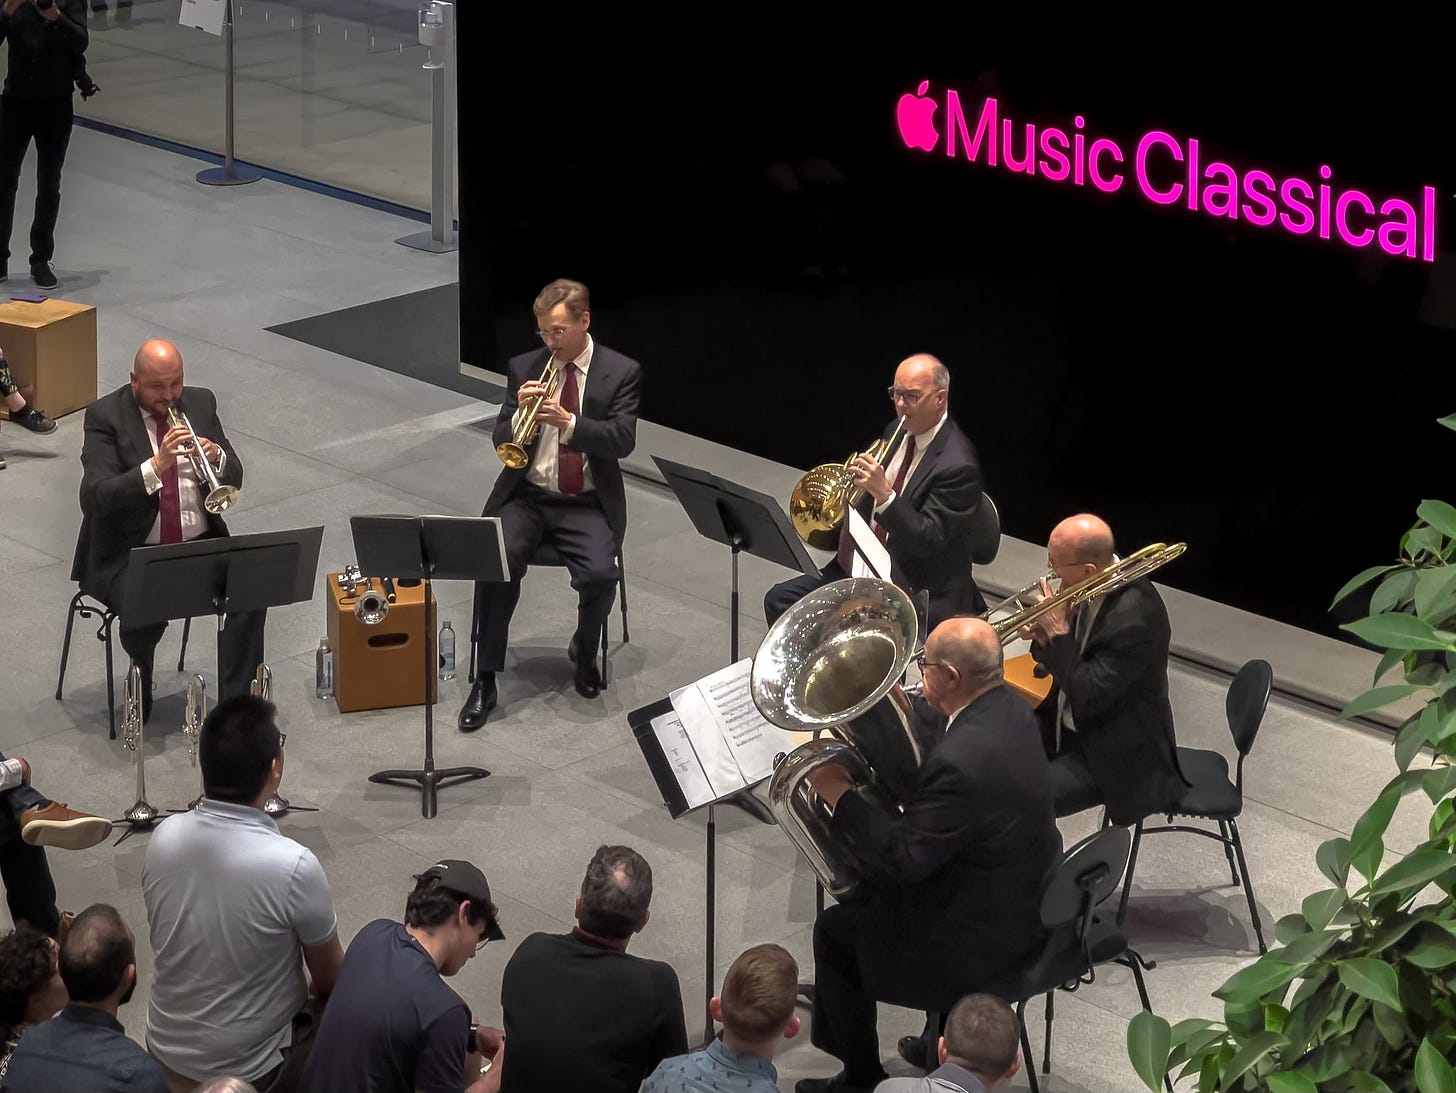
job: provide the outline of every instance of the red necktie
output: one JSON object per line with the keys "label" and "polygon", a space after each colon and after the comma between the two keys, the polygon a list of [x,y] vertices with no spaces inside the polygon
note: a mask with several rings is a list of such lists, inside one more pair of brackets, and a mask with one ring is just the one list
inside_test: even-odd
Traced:
{"label": "red necktie", "polygon": [[[584,455],[564,444],[558,444],[558,487],[561,493],[568,496],[580,494],[584,487]],[[578,382],[576,378],[577,366],[569,362],[566,366],[566,376],[559,401],[561,408],[574,415],[580,415]]]}
{"label": "red necktie", "polygon": [[[841,534],[836,560],[846,574],[851,576],[854,548],[849,529],[849,522],[847,514],[841,528]],[[892,487],[897,497],[903,487],[908,468],[915,455],[915,438],[907,435],[904,447],[904,459]],[[888,533],[886,529],[876,521],[874,530],[883,543]]]}
{"label": "red necktie", "polygon": [[[892,487],[894,494],[898,498],[904,486],[908,470],[915,457],[916,449],[916,443],[914,435],[907,435],[903,450],[903,459]],[[883,543],[886,539],[889,531],[876,521],[876,533]]]}
{"label": "red necktie", "polygon": [[[180,498],[177,466],[175,462],[161,474],[162,486],[159,499],[161,544],[179,543],[183,541],[180,514]],[[162,416],[155,417],[156,440],[160,451],[164,436],[168,430],[167,418]]]}

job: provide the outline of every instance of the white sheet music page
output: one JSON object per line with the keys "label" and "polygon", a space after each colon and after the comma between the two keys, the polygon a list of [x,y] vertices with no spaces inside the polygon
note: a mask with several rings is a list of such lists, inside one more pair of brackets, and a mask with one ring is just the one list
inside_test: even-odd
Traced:
{"label": "white sheet music page", "polygon": [[847,513],[851,538],[855,548],[853,555],[851,577],[872,577],[890,581],[891,561],[886,548],[867,521],[854,509],[850,509]]}
{"label": "white sheet music page", "polygon": [[[692,706],[705,712],[717,727],[726,750],[726,758],[734,764],[733,778],[729,778],[726,769],[720,769],[718,778],[710,768],[709,777],[715,786],[732,783],[732,789],[755,785],[772,774],[776,757],[791,751],[799,742],[797,737],[767,721],[753,703],[749,682],[753,660],[746,658],[703,678],[686,691],[697,691],[697,699],[688,699]],[[679,700],[676,692],[672,697],[675,707]]]}
{"label": "white sheet music page", "polygon": [[714,678],[718,672],[669,694],[670,699],[712,792],[711,800],[715,800],[744,788],[744,782],[725,735],[723,724],[703,685]]}
{"label": "white sheet music page", "polygon": [[700,761],[676,710],[652,719],[651,724],[655,735],[675,775],[689,809],[695,808],[714,800],[715,796]]}

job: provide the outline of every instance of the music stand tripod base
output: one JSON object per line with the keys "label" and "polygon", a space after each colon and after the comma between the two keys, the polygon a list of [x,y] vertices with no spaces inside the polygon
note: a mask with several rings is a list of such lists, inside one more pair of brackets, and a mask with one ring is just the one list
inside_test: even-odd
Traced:
{"label": "music stand tripod base", "polygon": [[205,169],[196,174],[196,181],[202,184],[222,186],[242,185],[258,181],[263,177],[261,169],[245,164],[240,164],[235,161],[232,165]]}
{"label": "music stand tripod base", "polygon": [[319,808],[310,806],[294,806],[288,800],[275,791],[264,804],[263,811],[268,815],[275,818],[291,812],[304,811],[319,811]]}
{"label": "music stand tripod base", "polygon": [[150,832],[165,815],[144,800],[139,800],[120,818],[112,821],[113,825],[126,825],[126,829],[111,845],[116,846],[137,832]]}
{"label": "music stand tripod base", "polygon": [[432,230],[399,237],[394,242],[410,248],[432,253],[449,253],[459,249],[459,243],[458,232],[450,231],[444,240],[437,239]]}
{"label": "music stand tripod base", "polygon": [[487,777],[491,772],[479,767],[457,767],[444,769],[386,770],[377,772],[369,776],[369,781],[374,783],[417,788],[422,792],[422,818],[434,818],[437,814],[437,789],[447,786]]}

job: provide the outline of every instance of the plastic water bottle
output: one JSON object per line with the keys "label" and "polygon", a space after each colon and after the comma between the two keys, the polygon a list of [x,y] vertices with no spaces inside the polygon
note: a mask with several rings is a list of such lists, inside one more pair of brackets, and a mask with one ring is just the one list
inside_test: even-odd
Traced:
{"label": "plastic water bottle", "polygon": [[326,634],[320,641],[316,654],[316,697],[322,699],[332,698],[334,694],[333,667],[333,652]]}
{"label": "plastic water bottle", "polygon": [[443,624],[440,630],[438,640],[439,666],[439,680],[446,681],[454,679],[456,674],[455,645],[455,633],[450,623],[447,619]]}

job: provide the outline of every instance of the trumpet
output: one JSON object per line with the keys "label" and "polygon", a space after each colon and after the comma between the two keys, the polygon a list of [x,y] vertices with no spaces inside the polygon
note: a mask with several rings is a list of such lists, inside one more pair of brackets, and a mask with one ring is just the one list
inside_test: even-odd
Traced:
{"label": "trumpet", "polygon": [[547,389],[545,394],[530,401],[529,406],[521,405],[512,433],[512,439],[497,446],[496,452],[501,461],[509,468],[518,469],[526,466],[530,458],[526,448],[534,442],[539,434],[538,413],[542,402],[556,397],[563,382],[564,372],[555,360],[554,351],[550,356],[539,380]]}
{"label": "trumpet", "polygon": [[[187,687],[185,712],[182,730],[188,741],[189,758],[194,766],[199,766],[200,732],[207,713],[207,705],[205,679],[200,673],[194,673],[189,680]],[[205,785],[200,785],[199,795],[187,805],[189,810],[195,809],[205,794]]]}
{"label": "trumpet", "polygon": [[[272,681],[271,668],[265,663],[259,663],[255,676],[250,685],[250,694],[271,701]],[[263,806],[263,811],[270,816],[277,816],[287,813],[292,807],[287,799],[276,790],[267,798]]]}
{"label": "trumpet", "polygon": [[130,824],[133,829],[149,829],[161,816],[160,810],[148,803],[145,796],[143,706],[142,692],[143,684],[142,674],[139,666],[133,663],[129,669],[124,686],[124,712],[122,742],[125,749],[136,751],[137,800],[124,814],[121,821]]}
{"label": "trumpet", "polygon": [[376,591],[373,587],[373,578],[367,578],[365,589],[357,595],[354,607],[354,613],[357,619],[365,625],[375,625],[383,621],[389,612],[390,598],[387,592]]}
{"label": "trumpet", "polygon": [[206,483],[208,490],[204,503],[205,509],[212,514],[219,514],[235,504],[240,490],[233,486],[220,484],[210,462],[203,451],[187,416],[169,404],[167,410],[170,426],[185,428],[190,438],[187,451],[196,472]]}
{"label": "trumpet", "polygon": [[834,550],[838,543],[841,525],[849,509],[857,505],[864,495],[864,489],[854,484],[854,461],[862,454],[879,463],[884,463],[904,428],[906,419],[902,416],[889,437],[876,441],[862,453],[854,453],[841,464],[821,464],[802,476],[793,489],[790,500],[790,517],[796,531],[804,542],[817,549]]}

